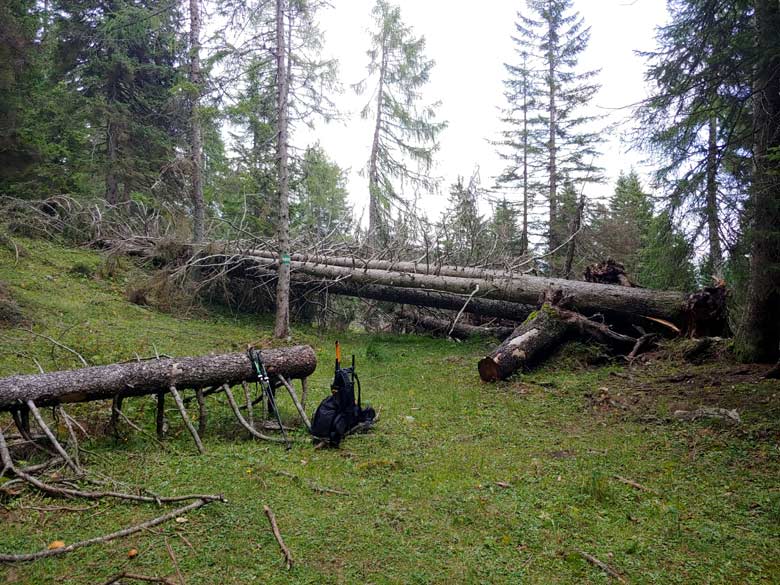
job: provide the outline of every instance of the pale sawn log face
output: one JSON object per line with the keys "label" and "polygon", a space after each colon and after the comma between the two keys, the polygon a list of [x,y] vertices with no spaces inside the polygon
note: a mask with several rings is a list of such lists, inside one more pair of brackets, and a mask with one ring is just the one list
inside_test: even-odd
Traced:
{"label": "pale sawn log face", "polygon": [[[244,352],[209,356],[172,358],[115,364],[42,374],[18,375],[0,379],[0,410],[8,410],[19,406],[27,400],[32,400],[39,406],[113,398],[117,394],[124,396],[135,396],[165,392],[173,385],[180,389],[195,389],[227,383],[233,385],[252,378],[254,373],[248,356]],[[310,346],[303,345],[286,348],[262,350],[262,358],[270,374],[279,373],[288,378],[303,378],[312,374],[316,367],[316,355]]]}
{"label": "pale sawn log face", "polygon": [[486,382],[493,382],[509,378],[511,375],[545,359],[566,340],[572,329],[572,324],[554,314],[554,309],[548,309],[546,304],[536,315],[516,328],[511,335],[490,354],[478,362],[478,369],[481,379]]}

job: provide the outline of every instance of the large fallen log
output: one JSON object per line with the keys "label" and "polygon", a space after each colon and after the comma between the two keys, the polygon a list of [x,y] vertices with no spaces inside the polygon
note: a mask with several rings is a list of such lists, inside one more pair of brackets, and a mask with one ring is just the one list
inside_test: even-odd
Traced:
{"label": "large fallen log", "polygon": [[502,341],[510,336],[514,330],[512,327],[494,326],[480,326],[448,320],[426,315],[417,315],[400,312],[396,315],[404,324],[408,324],[416,331],[427,332],[439,336],[451,337],[457,339],[466,339],[472,337],[494,337]]}
{"label": "large fallen log", "polygon": [[543,360],[568,338],[572,330],[571,323],[559,317],[549,305],[545,304],[542,308],[521,325],[490,354],[479,361],[478,366],[479,375],[483,381],[490,382],[506,379],[519,370],[525,369]]}
{"label": "large fallen log", "polygon": [[[154,359],[33,375],[18,375],[0,379],[0,411],[14,410],[31,401],[39,407],[68,403],[161,393],[166,392],[172,387],[180,389],[198,389],[226,384],[234,385],[253,378],[254,374],[251,362],[245,353],[232,353],[228,354],[196,357]],[[286,348],[262,350],[262,358],[270,374],[280,374],[287,378],[305,378],[312,374],[316,367],[316,356],[311,346],[303,345]]]}
{"label": "large fallen log", "polygon": [[516,372],[527,369],[549,357],[560,345],[572,338],[579,337],[594,341],[608,346],[617,352],[627,356],[636,346],[639,340],[613,331],[606,325],[589,319],[578,313],[560,307],[555,304],[563,299],[559,291],[552,291],[547,293],[545,300],[541,308],[513,331],[511,335],[490,354],[479,361],[478,370],[482,381],[491,382],[506,379]]}
{"label": "large fallen log", "polygon": [[[602,313],[609,317],[615,316],[619,319],[640,319],[644,316],[663,319],[683,326],[685,322],[687,295],[674,291],[660,291],[523,275],[486,279],[456,277],[372,269],[355,269],[329,265],[292,261],[292,271],[323,279],[336,280],[348,280],[359,285],[376,284],[399,288],[433,290],[444,292],[532,305],[536,304],[548,288],[560,289],[570,300],[571,307],[584,314]],[[276,264],[275,260],[244,256],[240,260],[232,259],[232,262],[253,263],[260,268],[266,270]]]}
{"label": "large fallen log", "polygon": [[[361,284],[349,279],[333,280],[314,277],[294,271],[291,275],[291,286],[296,293],[323,292],[330,294],[382,301],[398,304],[458,311],[482,316],[499,318],[519,322],[524,320],[535,310],[535,306],[468,295],[425,289],[403,288],[379,284]],[[233,278],[246,279],[250,281],[260,281],[270,284],[276,277],[276,272],[257,266],[250,261],[246,263],[235,263],[229,274]]]}
{"label": "large fallen log", "polygon": [[[466,278],[491,278],[512,277],[518,273],[506,269],[445,265],[422,261],[410,261],[375,259],[365,259],[347,256],[329,256],[310,254],[291,254],[291,261],[344,267],[354,269],[369,269],[384,270]],[[278,259],[278,254],[272,251],[258,250],[246,252],[246,255],[260,258],[274,260]]]}
{"label": "large fallen log", "polygon": [[292,285],[300,290],[321,290],[333,294],[403,304],[457,311],[468,313],[517,321],[524,321],[536,307],[531,305],[474,296],[425,289],[403,288],[379,284],[361,284],[349,279],[334,281],[322,281],[300,273],[292,273]]}

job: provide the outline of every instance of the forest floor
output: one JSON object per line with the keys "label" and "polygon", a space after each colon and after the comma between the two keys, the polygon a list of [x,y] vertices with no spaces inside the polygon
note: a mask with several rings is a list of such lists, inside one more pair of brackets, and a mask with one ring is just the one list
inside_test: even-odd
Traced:
{"label": "forest floor", "polygon": [[[205,456],[199,456],[180,420],[173,416],[165,451],[149,438],[123,425],[121,441],[101,433],[111,405],[100,403],[70,406],[70,410],[94,435],[85,445],[88,469],[160,493],[224,493],[228,503],[212,503],[179,521],[52,559],[0,567],[0,582],[95,584],[122,570],[177,579],[165,542],[169,543],[187,584],[306,583],[603,583],[616,580],[582,558],[582,551],[612,566],[630,583],[779,583],[780,571],[780,382],[760,380],[767,368],[734,363],[724,346],[696,365],[682,360],[682,344],[671,344],[636,364],[587,365],[594,350],[572,345],[535,372],[493,386],[480,383],[475,363],[495,342],[484,340],[459,343],[425,337],[325,331],[296,325],[293,342],[313,345],[320,364],[312,379],[309,412],[328,392],[334,340],[356,356],[365,398],[382,412],[372,433],[348,438],[340,450],[316,450],[302,441],[291,450],[250,440],[230,415],[224,397],[211,397]],[[105,261],[96,253],[20,238],[25,254],[10,248],[0,250],[0,305],[12,297],[29,321],[21,326],[0,328],[0,376],[36,372],[35,357],[47,371],[79,366],[75,356],[23,330],[27,326],[79,351],[92,365],[163,353],[178,356],[241,350],[247,342],[270,340],[271,319],[214,310],[172,314],[126,302],[127,279],[135,278],[131,265]],[[84,512],[45,509],[64,504],[27,491],[20,498],[0,499],[0,552],[33,552],[58,539],[70,543],[160,515],[158,507],[104,501]],[[737,409],[742,423],[708,419],[679,422],[672,413],[703,406]],[[128,417],[153,434],[155,405],[150,397],[125,401]],[[270,505],[296,562],[288,572],[262,509]],[[291,403],[280,399],[285,420],[296,422]],[[348,493],[344,495],[316,491],[318,486]]]}

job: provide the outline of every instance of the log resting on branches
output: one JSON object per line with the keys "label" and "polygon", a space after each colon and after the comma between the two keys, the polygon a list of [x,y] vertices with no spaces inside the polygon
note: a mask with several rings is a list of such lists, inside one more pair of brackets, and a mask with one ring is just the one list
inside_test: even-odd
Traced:
{"label": "log resting on branches", "polygon": [[[683,326],[685,322],[687,295],[673,291],[663,291],[598,284],[560,279],[518,275],[488,279],[456,277],[372,269],[356,269],[329,265],[292,261],[292,270],[315,278],[335,280],[348,280],[357,285],[378,285],[417,290],[424,289],[464,295],[470,295],[479,287],[473,298],[486,298],[530,305],[536,305],[548,288],[560,289],[566,297],[571,298],[573,308],[584,314],[604,313],[607,317],[625,320],[644,316],[664,319]],[[240,260],[246,271],[253,263],[264,271],[276,265],[274,260],[244,256]]]}
{"label": "log resting on branches", "polygon": [[[0,379],[0,411],[14,410],[30,399],[39,407],[64,403],[108,399],[118,396],[136,396],[161,393],[174,385],[180,389],[194,389],[229,384],[234,385],[254,377],[252,365],[244,352],[210,356],[188,357],[175,359],[167,358],[125,363],[32,375],[18,375]],[[312,374],[316,367],[316,357],[312,347],[303,345],[284,348],[262,350],[262,358],[270,374],[281,374],[286,378],[304,378]]]}

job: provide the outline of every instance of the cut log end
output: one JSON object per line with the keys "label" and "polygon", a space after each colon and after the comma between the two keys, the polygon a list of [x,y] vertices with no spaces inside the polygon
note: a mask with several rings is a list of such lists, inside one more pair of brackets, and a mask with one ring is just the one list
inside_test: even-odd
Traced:
{"label": "cut log end", "polygon": [[488,356],[481,359],[478,364],[478,369],[480,377],[484,382],[495,382],[502,379],[499,366],[492,357]]}

